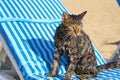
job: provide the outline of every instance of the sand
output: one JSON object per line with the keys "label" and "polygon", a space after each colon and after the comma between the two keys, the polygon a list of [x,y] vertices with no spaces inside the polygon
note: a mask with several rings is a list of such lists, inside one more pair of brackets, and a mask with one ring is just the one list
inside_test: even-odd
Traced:
{"label": "sand", "polygon": [[78,14],[86,10],[88,11],[88,12],[84,18],[84,29],[86,32],[90,37],[93,42],[103,57],[108,59],[110,58],[117,47],[117,45],[109,45],[105,43],[108,43],[113,42],[120,41],[120,8],[117,3],[116,0],[61,0],[65,6],[70,12],[70,13],[74,14]]}

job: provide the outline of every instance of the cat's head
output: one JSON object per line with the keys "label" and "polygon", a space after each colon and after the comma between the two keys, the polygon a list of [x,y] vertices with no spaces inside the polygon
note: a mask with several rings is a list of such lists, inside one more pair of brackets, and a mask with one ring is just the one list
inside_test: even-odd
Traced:
{"label": "cat's head", "polygon": [[62,23],[65,27],[67,31],[68,29],[68,31],[72,33],[71,34],[75,35],[79,35],[81,32],[83,25],[82,24],[82,20],[85,15],[87,12],[88,11],[86,11],[82,13],[77,15],[72,15],[74,14],[70,15],[65,12],[63,12],[62,17]]}

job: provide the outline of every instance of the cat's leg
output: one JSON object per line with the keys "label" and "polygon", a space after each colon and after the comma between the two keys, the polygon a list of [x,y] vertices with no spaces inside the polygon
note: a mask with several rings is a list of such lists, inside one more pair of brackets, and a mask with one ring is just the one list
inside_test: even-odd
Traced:
{"label": "cat's leg", "polygon": [[[87,55],[83,57],[82,56],[80,61],[81,63],[80,62],[78,67],[77,68],[78,73],[79,72],[78,75],[78,77],[82,80],[87,78],[91,78],[96,77],[98,72],[96,66],[97,63],[94,56],[95,55],[89,54]],[[80,73],[79,71],[80,70]]]}
{"label": "cat's leg", "polygon": [[53,61],[52,68],[52,69],[50,73],[46,74],[46,76],[51,77],[55,76],[58,66],[59,59],[62,54],[61,50],[58,50],[56,47],[55,52]]}
{"label": "cat's leg", "polygon": [[82,74],[77,76],[80,78],[78,79],[83,80],[87,78],[91,78],[96,77],[94,75],[90,74]]}
{"label": "cat's leg", "polygon": [[71,76],[74,75],[75,75],[75,68],[78,60],[76,58],[77,55],[70,55],[69,60],[68,71],[67,69],[66,75],[64,80],[70,80]]}
{"label": "cat's leg", "polygon": [[[78,70],[79,74],[77,74],[80,80],[82,80],[88,78],[92,78],[96,77],[98,72],[96,68],[96,65],[91,64],[89,63],[85,63],[85,65],[82,64],[82,66],[81,64],[79,68],[78,66],[77,72]],[[91,61],[91,63],[92,63],[92,62]],[[80,71],[80,72],[79,73],[79,71]]]}

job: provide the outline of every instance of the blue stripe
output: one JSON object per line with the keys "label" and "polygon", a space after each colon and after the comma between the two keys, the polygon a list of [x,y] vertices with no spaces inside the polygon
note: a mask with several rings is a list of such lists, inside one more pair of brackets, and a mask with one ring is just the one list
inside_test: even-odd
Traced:
{"label": "blue stripe", "polygon": [[[13,17],[17,17],[15,18],[20,17],[19,12],[17,11],[19,11],[17,7],[14,6],[16,6],[15,2],[11,1],[9,1],[9,5],[11,6],[11,11],[16,15],[14,16],[10,16]],[[6,0],[6,2],[7,2],[7,1]]]}
{"label": "blue stripe", "polygon": [[19,15],[21,15],[20,18],[26,18],[22,11],[24,11],[21,9],[23,9],[19,3],[19,1],[15,0],[14,1],[14,3],[12,7],[17,6],[15,7],[16,9],[16,13]]}
{"label": "blue stripe", "polygon": [[[8,26],[7,28],[8,28],[9,31],[14,39],[14,41],[16,41],[16,44],[18,44],[17,46],[18,46],[19,49],[22,50],[21,46],[20,45],[16,37],[15,37],[15,35],[11,29],[12,27],[10,27],[10,25],[8,24],[9,22],[5,23],[7,27]],[[11,24],[11,23],[10,23]],[[12,26],[12,25],[11,26]]]}
{"label": "blue stripe", "polygon": [[48,15],[50,18],[51,19],[56,19],[57,18],[56,15],[52,15],[56,13],[56,11],[55,13],[51,6],[49,6],[48,2],[52,2],[50,1],[47,2],[46,0],[46,2],[44,1],[42,2],[45,7],[49,9],[47,9],[49,13]]}
{"label": "blue stripe", "polygon": [[[3,17],[9,16],[6,10],[5,9],[4,4],[5,3],[1,2],[0,6],[4,12],[4,13],[2,14],[7,15]],[[3,4],[2,5],[2,3],[3,3]]]}
{"label": "blue stripe", "polygon": [[23,40],[29,38],[30,38],[28,34],[27,36],[28,33],[24,30],[26,30],[23,23],[19,22],[18,24],[21,29],[21,30],[23,33],[25,37],[24,39],[23,37]]}
{"label": "blue stripe", "polygon": [[[25,0],[24,3],[26,3],[27,10],[29,10],[29,15],[30,13],[33,13],[31,14],[34,17],[32,19],[34,19],[34,18],[37,19],[37,18],[34,13],[35,13],[35,9],[34,9],[34,6],[31,5],[30,1],[27,2]],[[32,7],[32,8],[31,7]],[[27,12],[28,12],[28,11]]]}
{"label": "blue stripe", "polygon": [[[38,53],[40,52],[44,52],[44,49],[42,48],[43,46],[39,41],[36,43],[38,46],[39,51],[40,50]],[[39,26],[37,26],[35,23],[35,26],[39,32],[40,32],[38,27],[41,27]],[[43,39],[43,37],[44,37],[41,33],[39,33],[42,38],[39,39]],[[44,53],[39,54],[44,57],[45,56]]]}
{"label": "blue stripe", "polygon": [[[30,40],[34,43],[32,44],[30,44],[34,47],[31,48],[35,49],[35,52],[36,50],[38,54],[39,52],[38,48],[37,50],[38,47],[36,42],[36,38],[33,38],[33,40]],[[32,29],[35,34],[36,32],[34,32],[34,30],[30,24],[31,31]],[[36,33],[35,36],[38,37],[38,35]],[[33,27],[34,27],[34,26],[33,25]],[[35,46],[33,46],[33,45],[34,45]],[[36,47],[37,47],[37,48],[36,49]]]}
{"label": "blue stripe", "polygon": [[47,28],[48,28],[48,32],[49,32],[52,38],[51,40],[53,41],[54,33],[55,35],[55,30],[52,28],[56,25],[53,26],[52,24],[48,25],[50,24],[46,24]]}
{"label": "blue stripe", "polygon": [[30,0],[30,5],[33,6],[32,13],[33,11],[36,17],[36,19],[39,18],[41,18],[38,13],[39,13],[38,8],[35,4],[33,0],[32,3]]}
{"label": "blue stripe", "polygon": [[[43,47],[42,48],[44,47],[45,48],[44,46],[47,45],[43,42],[41,42]],[[49,50],[47,49],[43,49],[47,51],[44,52],[48,53],[50,52],[46,50]],[[37,49],[35,47],[34,45],[34,49]],[[47,61],[49,62],[49,57]],[[30,25],[29,25],[30,27],[32,26]],[[35,44],[30,44],[33,45]],[[34,41],[33,43],[35,43]],[[33,30],[33,29],[32,28],[32,30]],[[43,43],[44,43],[44,44],[43,45]],[[38,53],[38,50],[37,51]]]}
{"label": "blue stripe", "polygon": [[[11,26],[11,27],[10,26],[8,27],[10,27],[9,30],[13,32],[12,34],[12,36],[15,37],[13,38],[17,40],[15,40],[17,45],[18,45],[20,50],[23,51],[23,47],[22,49],[20,42],[19,44],[18,37],[13,34],[16,34],[12,31],[14,30],[11,30],[11,29],[12,26],[13,27],[15,31],[16,31],[18,36],[19,36],[19,38],[23,38],[22,37],[16,27],[18,27],[13,24],[15,23],[11,23]],[[21,54],[23,55],[25,60],[28,60],[26,56],[27,55]],[[13,54],[17,56],[19,55],[15,54]]]}
{"label": "blue stripe", "polygon": [[62,4],[61,0],[56,1],[56,5],[57,3],[58,5],[61,10],[62,11],[66,11],[64,12],[71,13],[66,9],[68,8],[64,8],[66,7]]}
{"label": "blue stripe", "polygon": [[30,14],[29,16],[30,13],[26,11],[30,11],[25,9],[25,5],[22,1],[18,0],[19,3],[22,8],[22,12],[23,10],[22,14],[25,14],[26,19],[27,18],[31,18]]}
{"label": "blue stripe", "polygon": [[29,7],[26,6],[28,5],[24,3],[26,2],[20,1],[21,5],[21,7],[22,5],[25,11],[24,13],[26,13],[28,15],[30,19],[34,19],[34,15],[32,14],[31,13]]}
{"label": "blue stripe", "polygon": [[42,17],[43,15],[44,19],[48,19],[48,16],[41,5],[39,1],[38,3],[35,1],[38,7],[38,9],[41,13],[42,14],[38,14]]}
{"label": "blue stripe", "polygon": [[[14,38],[16,44],[17,44],[17,47],[19,47],[20,50],[22,50],[22,49],[16,37],[15,37],[15,35],[12,33],[13,32],[9,27],[9,30],[10,31],[13,38]],[[17,51],[13,52],[15,60],[16,59],[18,64],[20,64],[21,63],[21,60],[19,56],[20,54],[17,52],[17,53],[15,53]],[[8,25],[8,23],[6,23],[6,27]],[[12,41],[13,43],[14,41]],[[12,46],[10,46],[12,48]],[[22,61],[24,61],[23,59]],[[14,47],[14,46],[13,46]],[[15,48],[16,48],[16,47]],[[17,55],[18,54],[18,55]]]}
{"label": "blue stripe", "polygon": [[[10,9],[11,6],[12,5],[7,2],[9,1],[4,0],[6,4],[5,5],[7,8],[10,14],[14,17],[16,17],[14,12]],[[12,9],[15,11],[14,6]]]}
{"label": "blue stripe", "polygon": [[48,13],[47,14],[48,19],[53,19],[52,16],[53,15],[49,15],[50,13],[49,9],[47,9],[47,7],[44,2],[45,1],[41,0],[40,3],[42,8],[44,9],[45,13],[44,14]]}
{"label": "blue stripe", "polygon": [[43,8],[44,5],[40,2],[42,1],[38,1],[38,3],[40,6],[40,12],[41,10],[43,14],[41,14],[45,16],[44,19],[49,19],[49,17],[47,13],[46,15],[47,11],[46,13],[44,6]]}
{"label": "blue stripe", "polygon": [[[53,15],[57,15],[58,20],[60,18],[61,18],[62,13],[60,9],[59,8],[61,7],[57,6],[58,5],[54,3],[57,1],[53,1],[50,3],[55,14]],[[57,7],[54,7],[55,6]]]}
{"label": "blue stripe", "polygon": [[40,3],[39,5],[39,2],[34,1],[35,4],[37,8],[38,14],[40,17],[41,19],[42,17],[42,19],[46,17],[44,14],[43,8],[42,10]]}

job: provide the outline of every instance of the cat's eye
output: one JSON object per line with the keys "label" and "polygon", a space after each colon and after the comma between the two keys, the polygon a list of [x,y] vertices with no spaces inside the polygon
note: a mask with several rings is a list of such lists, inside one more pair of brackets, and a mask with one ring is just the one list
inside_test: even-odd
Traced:
{"label": "cat's eye", "polygon": [[69,30],[73,30],[73,27],[68,27]]}

